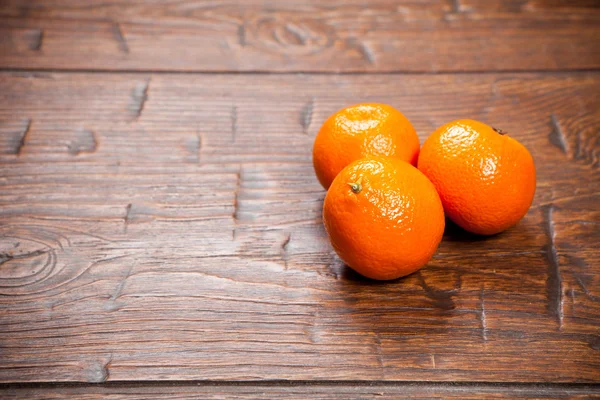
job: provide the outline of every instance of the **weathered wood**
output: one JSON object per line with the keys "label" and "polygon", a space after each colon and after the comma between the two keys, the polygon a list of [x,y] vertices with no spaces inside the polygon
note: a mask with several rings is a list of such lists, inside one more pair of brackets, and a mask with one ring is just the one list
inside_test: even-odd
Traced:
{"label": "weathered wood", "polygon": [[[600,180],[599,171],[600,73],[413,75],[203,75],[1,72],[0,78],[0,382],[66,381],[98,382],[128,380],[407,380],[505,382],[599,382],[600,252],[595,244],[600,236]],[[325,118],[340,107],[360,101],[383,101],[398,107],[414,122],[422,141],[433,128],[455,118],[469,117],[486,121],[508,132],[529,147],[537,163],[539,186],[530,212],[517,227],[491,238],[472,237],[450,226],[435,258],[419,273],[391,283],[368,282],[345,268],[333,253],[321,223],[322,190],[314,176],[310,160],[313,137]]]}
{"label": "weathered wood", "polygon": [[157,2],[144,0],[92,1],[7,0],[0,5],[0,67],[8,68],[190,71],[483,71],[585,69],[600,68],[600,9],[597,1],[512,1],[458,0],[417,2],[381,0],[351,0],[320,1],[293,0],[266,2],[259,0],[228,2],[184,1]]}
{"label": "weathered wood", "polygon": [[224,384],[210,383],[143,384],[132,382],[115,385],[79,385],[75,386],[57,385],[43,385],[32,387],[0,387],[0,392],[4,399],[52,399],[75,398],[84,400],[105,399],[196,399],[200,398],[205,399],[308,399],[388,399],[409,398],[478,400],[485,399],[534,399],[538,400],[553,399],[587,399],[600,397],[600,390],[596,386],[543,384],[526,385],[472,384],[391,383],[381,382],[289,382]]}

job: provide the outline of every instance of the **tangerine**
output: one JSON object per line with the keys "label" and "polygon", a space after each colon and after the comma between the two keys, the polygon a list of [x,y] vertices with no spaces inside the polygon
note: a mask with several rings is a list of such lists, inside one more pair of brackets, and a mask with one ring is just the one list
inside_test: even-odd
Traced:
{"label": "tangerine", "polygon": [[536,185],[536,172],[533,158],[527,149],[519,142],[503,132],[477,121],[465,119],[452,122],[442,126],[432,133],[427,139],[422,147],[417,166],[434,184],[441,198],[446,214],[451,220],[464,229],[473,233],[484,235],[496,234],[516,224],[527,212],[532,203]]}
{"label": "tangerine", "polygon": [[321,127],[315,139],[313,150],[313,164],[318,179],[324,188],[328,189],[337,174],[351,162],[369,155],[391,157],[406,161],[416,166],[420,144],[416,131],[410,122],[402,113],[391,106],[385,104],[365,103],[345,108],[331,115]]}
{"label": "tangerine", "polygon": [[442,204],[433,184],[423,174],[410,164],[395,158],[375,157],[361,159],[351,163],[342,170],[333,181],[326,195],[323,208],[323,220],[333,247],[341,259],[350,267],[364,276],[379,280],[388,280],[398,278],[414,272],[426,264],[434,254],[442,238],[445,222]]}

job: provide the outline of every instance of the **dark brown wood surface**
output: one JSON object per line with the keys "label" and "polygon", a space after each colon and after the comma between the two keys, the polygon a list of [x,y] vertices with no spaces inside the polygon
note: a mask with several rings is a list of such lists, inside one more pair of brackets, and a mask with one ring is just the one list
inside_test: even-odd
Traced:
{"label": "dark brown wood surface", "polygon": [[396,383],[374,382],[365,383],[349,382],[324,383],[308,382],[282,382],[260,383],[255,382],[194,384],[182,382],[165,384],[147,383],[143,385],[128,382],[124,383],[97,385],[31,385],[27,387],[12,385],[4,391],[6,399],[48,400],[71,398],[86,400],[109,399],[175,399],[179,400],[198,399],[281,399],[292,400],[319,399],[326,400],[333,399],[360,400],[368,398],[381,399],[458,399],[462,400],[499,399],[581,399],[600,398],[591,385],[521,384],[466,384]]}
{"label": "dark brown wood surface", "polygon": [[205,1],[93,0],[4,0],[0,5],[0,48],[3,54],[1,67],[70,69],[192,71],[416,71],[421,72],[590,69],[600,67],[600,13],[597,0],[544,0],[534,1],[512,0],[425,0],[421,1],[359,0]]}
{"label": "dark brown wood surface", "polygon": [[[598,393],[600,378],[600,91],[599,7],[596,1],[322,2],[269,2],[31,1],[0,2],[0,207],[0,398],[77,398],[356,398],[388,396],[475,398],[586,398]],[[533,206],[519,225],[488,239],[470,235],[450,225],[435,257],[421,272],[387,284],[366,280],[345,267],[333,252],[322,226],[321,209],[325,193],[314,176],[311,161],[312,140],[324,120],[341,106],[364,101],[386,102],[402,110],[415,125],[422,142],[435,127],[457,118],[475,118],[503,129],[529,147],[537,165],[538,183]]]}
{"label": "dark brown wood surface", "polygon": [[[167,75],[40,73],[1,73],[2,127],[2,302],[3,306],[1,381],[87,381],[159,379],[352,379],[508,381],[597,381],[598,373],[599,274],[597,240],[600,225],[598,151],[600,73],[402,76],[392,75],[360,76]],[[324,191],[316,181],[310,160],[312,138],[325,117],[346,103],[377,99],[403,109],[422,136],[444,121],[467,115],[501,127],[530,148],[537,162],[538,188],[531,211],[517,227],[492,238],[476,238],[451,228],[431,264],[419,273],[391,283],[368,282],[349,272],[333,254],[320,221]]]}

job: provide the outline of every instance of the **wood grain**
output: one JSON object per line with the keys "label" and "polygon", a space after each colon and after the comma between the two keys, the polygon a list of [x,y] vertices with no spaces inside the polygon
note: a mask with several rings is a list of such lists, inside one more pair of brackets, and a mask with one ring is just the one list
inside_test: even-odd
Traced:
{"label": "wood grain", "polygon": [[261,383],[243,382],[235,384],[206,383],[200,384],[143,384],[132,382],[116,385],[68,385],[37,385],[33,387],[12,386],[0,388],[0,392],[5,399],[61,399],[67,397],[85,400],[106,399],[160,399],[164,398],[175,399],[263,399],[267,398],[288,399],[371,399],[459,399],[463,400],[500,399],[588,399],[600,397],[600,391],[597,386],[585,385],[571,385],[541,384],[527,385],[513,384],[509,385],[489,384],[457,384],[362,382],[283,382]]}
{"label": "wood grain", "polygon": [[[99,382],[147,380],[352,380],[520,382],[598,382],[600,378],[600,254],[595,244],[600,236],[600,178],[599,172],[600,72],[430,75],[265,75],[0,72],[0,382]],[[327,116],[342,106],[360,101],[381,101],[397,106],[414,122],[422,141],[433,128],[452,119],[467,117],[483,120],[508,132],[531,150],[538,168],[538,188],[532,209],[518,226],[492,238],[473,237],[450,225],[437,255],[421,272],[388,284],[364,280],[345,267],[333,253],[320,221],[324,192],[314,177],[310,157],[313,137]]]}
{"label": "wood grain", "polygon": [[290,0],[271,2],[259,0],[226,2],[125,0],[81,2],[77,0],[5,0],[0,5],[0,68],[162,71],[262,71],[377,72],[408,71],[417,72],[593,69],[600,67],[600,9],[597,1],[584,0],[572,1],[473,0],[421,1],[360,0],[310,1]]}

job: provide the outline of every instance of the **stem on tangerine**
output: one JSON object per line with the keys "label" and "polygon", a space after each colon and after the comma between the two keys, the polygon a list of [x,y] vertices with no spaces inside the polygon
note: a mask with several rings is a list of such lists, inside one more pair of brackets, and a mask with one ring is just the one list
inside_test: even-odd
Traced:
{"label": "stem on tangerine", "polygon": [[348,183],[353,193],[357,194],[361,192],[362,190],[362,177],[358,177],[360,178],[357,181],[357,182]]}

